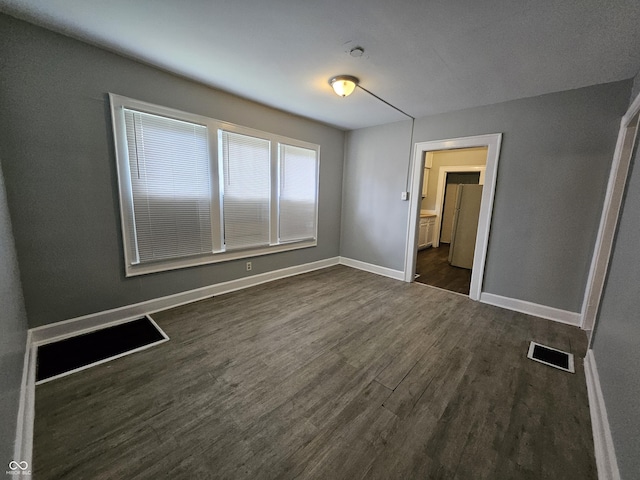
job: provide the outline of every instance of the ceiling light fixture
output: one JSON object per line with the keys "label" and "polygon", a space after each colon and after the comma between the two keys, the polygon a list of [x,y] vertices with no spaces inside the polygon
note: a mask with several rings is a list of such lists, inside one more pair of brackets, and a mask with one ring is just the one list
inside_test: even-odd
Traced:
{"label": "ceiling light fixture", "polygon": [[349,96],[355,89],[359,82],[358,78],[348,75],[339,75],[333,77],[329,80],[329,84],[331,85],[337,95],[344,97]]}

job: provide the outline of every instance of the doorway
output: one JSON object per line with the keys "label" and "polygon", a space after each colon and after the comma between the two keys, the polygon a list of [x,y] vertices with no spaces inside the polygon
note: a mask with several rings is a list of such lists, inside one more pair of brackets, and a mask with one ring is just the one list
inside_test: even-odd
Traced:
{"label": "doorway", "polygon": [[638,95],[622,118],[610,174],[601,218],[583,301],[581,328],[588,332],[590,349],[592,347],[593,335],[606,280],[609,265],[613,252],[613,247],[628,176],[630,165],[636,148],[639,148],[636,139],[640,130],[640,95]]}
{"label": "doorway", "polygon": [[[474,147],[462,149],[452,149],[425,153],[425,169],[423,178],[422,199],[420,207],[420,233],[416,264],[415,281],[424,284],[463,294],[469,295],[476,236],[482,190],[485,178],[487,147]],[[433,224],[433,228],[423,233],[425,217]]]}
{"label": "doorway", "polygon": [[[477,229],[469,291],[469,297],[474,300],[479,300],[480,296],[487,252],[499,155],[502,133],[416,143],[414,147],[411,175],[411,187],[413,192],[422,192],[421,187],[426,173],[429,178],[436,176],[428,174],[432,167],[432,152],[471,148],[486,148],[486,165],[480,170],[478,165],[473,166],[481,171],[480,178],[484,186],[481,196]],[[409,209],[410,219],[408,227],[405,255],[405,281],[410,282],[415,281],[416,266],[418,253],[420,218],[422,199],[422,195],[412,195]],[[442,219],[442,208],[444,200],[438,210],[433,206],[435,241],[431,244],[440,243],[440,234]],[[446,176],[442,181],[438,172],[438,186],[443,200],[446,187]]]}

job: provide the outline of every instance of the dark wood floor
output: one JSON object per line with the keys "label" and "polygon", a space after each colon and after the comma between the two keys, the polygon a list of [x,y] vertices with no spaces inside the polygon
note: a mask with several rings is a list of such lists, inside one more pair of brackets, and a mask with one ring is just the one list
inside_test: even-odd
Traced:
{"label": "dark wood floor", "polygon": [[[36,387],[34,466],[36,479],[308,479],[597,479],[582,359],[586,348],[586,336],[580,329],[474,302],[459,295],[390,279],[341,266],[336,266],[173,309],[153,316],[172,340],[158,346]],[[576,353],[576,373],[572,375],[526,359],[527,344],[531,340]]]}
{"label": "dark wood floor", "polygon": [[461,268],[452,266],[448,263],[449,249],[449,244],[441,243],[437,248],[431,247],[418,251],[416,270],[416,274],[420,275],[415,281],[425,284],[468,295],[470,291],[471,274],[471,270]]}

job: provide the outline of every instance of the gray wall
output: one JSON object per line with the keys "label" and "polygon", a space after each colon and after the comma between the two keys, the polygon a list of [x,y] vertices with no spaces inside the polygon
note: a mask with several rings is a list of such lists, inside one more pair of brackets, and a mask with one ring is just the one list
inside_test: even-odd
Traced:
{"label": "gray wall", "polygon": [[26,342],[27,321],[20,282],[20,278],[5,191],[4,179],[0,168],[0,256],[1,260],[0,265],[0,433],[0,471],[6,470],[6,466],[13,458],[13,454],[20,389]]}
{"label": "gray wall", "polygon": [[638,368],[640,362],[640,249],[640,154],[637,139],[635,154],[631,168],[607,278],[593,340],[593,348],[621,475],[625,479],[639,478],[640,474],[640,373]]}
{"label": "gray wall", "polygon": [[[627,107],[632,82],[623,81],[416,119],[414,138],[416,142],[503,132],[503,141],[499,165],[493,218],[483,291],[574,312],[580,311],[620,119]],[[408,202],[402,202],[399,195],[405,185],[409,156],[405,143],[409,133],[404,125],[394,124],[351,132],[348,136],[344,183],[342,255],[393,269],[403,270]],[[358,192],[368,192],[380,200],[372,210],[364,194]]]}
{"label": "gray wall", "polygon": [[411,121],[403,121],[376,127],[372,127],[348,132],[345,150],[341,246],[341,256],[398,270],[404,270],[405,243],[407,230],[408,202],[401,200],[401,192],[407,189],[406,184],[411,135]]}
{"label": "gray wall", "polygon": [[344,132],[218,91],[6,16],[0,16],[1,55],[2,63],[0,101],[0,142],[5,153],[2,158],[29,323],[33,327],[246,276],[243,260],[148,275],[126,279],[124,273],[115,160],[107,97],[110,92],[287,136],[321,145],[319,233],[318,247],[254,258],[252,275],[339,255],[341,196],[344,151]]}

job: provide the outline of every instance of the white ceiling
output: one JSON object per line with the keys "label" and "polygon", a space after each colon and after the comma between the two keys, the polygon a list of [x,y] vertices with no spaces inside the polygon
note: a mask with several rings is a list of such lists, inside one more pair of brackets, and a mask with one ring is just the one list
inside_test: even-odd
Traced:
{"label": "white ceiling", "polygon": [[[326,80],[339,73],[359,76],[362,86],[414,117],[422,116],[630,78],[640,70],[640,0],[399,0],[18,0],[0,0],[0,10],[15,16],[126,55],[204,83],[271,106],[347,129],[351,129],[402,120],[406,117],[360,90],[344,99],[333,94]],[[347,54],[354,46],[362,46],[366,53],[359,59]]]}

